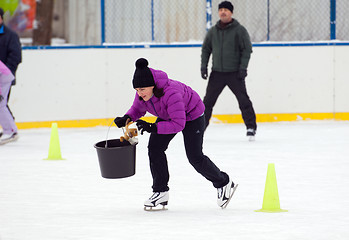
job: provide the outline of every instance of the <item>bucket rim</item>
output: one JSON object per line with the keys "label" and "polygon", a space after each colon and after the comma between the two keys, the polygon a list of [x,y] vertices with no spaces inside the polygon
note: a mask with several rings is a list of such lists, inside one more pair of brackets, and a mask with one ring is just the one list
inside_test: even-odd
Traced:
{"label": "bucket rim", "polygon": [[131,147],[135,146],[139,143],[137,143],[133,145],[128,142],[128,145],[122,146],[116,146],[110,147],[104,148],[106,147],[97,146],[97,144],[98,144],[109,141],[116,140],[120,140],[118,139],[109,139],[107,140],[103,140],[98,142],[94,144],[94,147],[97,149],[114,149],[118,148]]}

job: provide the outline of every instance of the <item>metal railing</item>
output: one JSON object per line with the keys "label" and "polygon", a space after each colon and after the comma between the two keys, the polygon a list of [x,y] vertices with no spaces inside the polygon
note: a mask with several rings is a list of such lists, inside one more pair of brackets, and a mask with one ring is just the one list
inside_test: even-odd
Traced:
{"label": "metal railing", "polygon": [[[101,0],[102,14],[102,43],[106,44],[155,43],[174,43],[201,42],[209,28],[219,20],[218,13],[218,5],[222,0],[127,0]],[[239,21],[248,31],[253,42],[278,41],[310,41],[349,40],[349,18],[346,14],[349,10],[349,1],[345,0],[249,0],[240,1],[231,0],[234,6],[233,17]]]}

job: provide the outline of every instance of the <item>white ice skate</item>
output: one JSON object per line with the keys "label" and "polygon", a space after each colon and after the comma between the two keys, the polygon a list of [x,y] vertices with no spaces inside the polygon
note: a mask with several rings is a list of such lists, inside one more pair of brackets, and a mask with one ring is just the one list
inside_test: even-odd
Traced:
{"label": "white ice skate", "polygon": [[218,197],[217,202],[218,206],[222,208],[222,209],[226,208],[230,201],[235,191],[238,186],[238,184],[235,184],[231,181],[229,181],[229,183],[223,187],[217,189]]}
{"label": "white ice skate", "polygon": [[247,129],[246,137],[247,136],[249,141],[255,141],[256,130],[251,128]]}
{"label": "white ice skate", "polygon": [[[165,192],[154,192],[152,196],[144,202],[144,210],[147,211],[153,211],[164,210],[168,210],[164,207],[168,204],[169,196],[169,192],[167,191]],[[155,207],[159,205],[159,204],[162,205],[162,208],[153,208]]]}
{"label": "white ice skate", "polygon": [[17,133],[13,133],[9,134],[2,134],[1,138],[0,139],[0,145],[3,145],[7,143],[17,141],[19,137]]}

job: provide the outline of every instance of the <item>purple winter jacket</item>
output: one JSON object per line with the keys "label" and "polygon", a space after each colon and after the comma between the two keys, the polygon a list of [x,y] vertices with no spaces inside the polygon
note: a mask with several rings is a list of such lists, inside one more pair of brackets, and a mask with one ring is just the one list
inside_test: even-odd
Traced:
{"label": "purple winter jacket", "polygon": [[178,81],[169,79],[166,73],[162,71],[150,68],[157,88],[163,88],[164,92],[164,96],[158,98],[153,95],[151,99],[147,101],[140,100],[137,92],[133,104],[126,114],[131,117],[132,121],[136,121],[148,112],[164,120],[157,123],[157,134],[170,134],[177,133],[183,130],[187,121],[191,121],[196,119],[201,116],[204,112],[205,107],[199,95],[188,86]]}

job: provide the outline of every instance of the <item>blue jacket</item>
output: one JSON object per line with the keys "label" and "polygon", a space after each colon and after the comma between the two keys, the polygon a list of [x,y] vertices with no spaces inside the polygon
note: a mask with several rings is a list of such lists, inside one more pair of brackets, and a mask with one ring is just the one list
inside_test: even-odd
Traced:
{"label": "blue jacket", "polygon": [[[1,25],[0,26],[0,59],[11,71],[13,75],[15,75],[18,65],[22,62],[21,45],[18,35],[13,31],[7,27],[3,24]],[[12,83],[14,85],[15,83],[15,79]]]}

